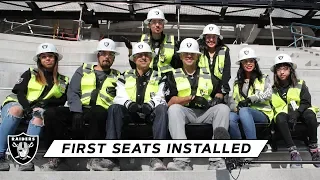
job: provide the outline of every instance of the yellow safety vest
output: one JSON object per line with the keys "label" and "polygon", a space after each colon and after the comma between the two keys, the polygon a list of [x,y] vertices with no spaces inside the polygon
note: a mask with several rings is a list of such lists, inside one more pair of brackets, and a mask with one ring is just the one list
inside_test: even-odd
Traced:
{"label": "yellow safety vest", "polygon": [[[82,67],[83,67],[83,76],[81,80],[81,99],[82,105],[86,106],[90,105],[91,95],[92,91],[96,89],[96,76],[94,70],[94,65],[84,63]],[[100,105],[106,109],[108,109],[111,104],[112,106],[114,97],[110,95],[106,91],[108,87],[113,87],[115,86],[111,83],[116,83],[120,73],[119,71],[112,69],[111,70],[110,75],[108,75],[106,79],[105,79],[101,88],[99,91],[96,102],[96,105]]]}
{"label": "yellow safety vest", "polygon": [[[296,101],[294,102],[298,105],[296,106],[300,106],[300,100],[301,102],[300,95],[301,91],[303,82],[305,81],[301,80],[298,80],[298,85],[297,83],[296,87],[291,87],[288,89],[287,96],[287,101],[285,102],[278,93],[276,88],[273,89],[272,99],[271,100],[273,107],[275,115],[274,117],[274,121],[276,120],[276,116],[280,113],[282,112],[284,113],[288,113],[288,109],[291,101]],[[309,108],[308,109],[312,110],[315,114],[319,112],[319,108],[315,106],[313,106]]]}
{"label": "yellow safety vest", "polygon": [[[132,70],[125,71],[124,75],[125,83],[125,89],[131,101],[136,102],[137,89],[136,78],[137,80],[136,70],[132,69]],[[153,71],[151,75],[148,83],[146,89],[144,96],[144,103],[149,102],[155,95],[158,91],[159,86],[159,82],[161,78],[161,77],[157,71]]]}
{"label": "yellow safety vest", "polygon": [[[45,85],[40,84],[36,79],[36,75],[39,71],[37,69],[29,68],[29,70],[31,73],[31,77],[28,83],[28,87],[27,92],[26,99],[31,103],[39,98],[45,88]],[[59,84],[54,84],[53,86],[43,99],[44,100],[49,99],[53,97],[55,98],[59,98],[64,94],[66,93],[66,87],[69,82],[69,78],[66,76],[59,74],[58,77]],[[18,99],[16,94],[11,94],[6,97],[6,98],[2,105],[3,105],[8,102],[18,102]]]}
{"label": "yellow safety vest", "polygon": [[[214,85],[212,84],[210,72],[206,69],[208,68],[200,68],[198,84],[198,87],[195,95],[198,96],[204,97],[207,101],[211,100],[211,96],[210,96],[214,88]],[[192,92],[191,87],[191,85],[188,79],[188,74],[187,76],[181,68],[174,70],[174,76],[178,93],[178,97],[183,97],[190,96]]]}
{"label": "yellow safety vest", "polygon": [[[268,101],[253,103],[250,107],[252,108],[260,111],[267,115],[270,121],[272,120],[274,115],[270,102],[270,100],[266,100]],[[265,80],[267,76],[268,75],[263,75],[261,82],[260,82],[258,78],[256,79],[253,85],[255,90],[255,92],[263,92],[264,90],[265,84]],[[240,101],[245,100],[245,99],[240,93],[238,84],[234,84],[233,91],[233,97],[237,105]],[[248,97],[252,96],[254,95],[253,91],[253,87],[250,87],[249,91],[248,92]]]}
{"label": "yellow safety vest", "polygon": [[[222,78],[224,68],[225,60],[225,56],[227,49],[227,48],[225,45],[224,48],[223,46],[219,52],[218,51],[218,56],[216,58],[214,69],[213,75],[214,74],[220,81]],[[203,67],[205,67],[209,69],[210,65],[209,66],[209,61],[206,55],[204,54],[202,54],[199,59],[198,66],[202,68]]]}
{"label": "yellow safety vest", "polygon": [[[170,35],[171,36],[165,35],[165,37],[161,45],[160,44],[159,55],[159,59],[157,63],[158,71],[162,73],[165,73],[173,70],[173,69],[170,64],[172,57],[174,54],[174,36]],[[141,37],[141,41],[144,42],[148,43],[150,46],[151,48],[150,40],[150,36],[146,34],[143,34]],[[151,62],[149,67],[152,68],[153,68],[154,58],[153,58]],[[153,52],[156,52],[154,51],[156,50],[152,49]]]}

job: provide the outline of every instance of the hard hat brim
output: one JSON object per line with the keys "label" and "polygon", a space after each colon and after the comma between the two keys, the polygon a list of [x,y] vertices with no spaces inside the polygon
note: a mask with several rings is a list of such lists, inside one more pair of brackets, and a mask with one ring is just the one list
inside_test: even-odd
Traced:
{"label": "hard hat brim", "polygon": [[[148,25],[151,19],[145,19],[144,22],[144,24]],[[164,24],[167,24],[169,22],[165,19],[162,20],[164,20]]]}
{"label": "hard hat brim", "polygon": [[175,52],[180,54],[181,53],[193,53],[197,54],[202,55],[202,53],[198,51],[192,51],[188,50],[188,51],[181,50],[179,51]]}
{"label": "hard hat brim", "polygon": [[[295,63],[291,62],[285,62],[283,63],[287,63],[291,65],[294,70],[298,67],[297,66]],[[273,72],[274,72],[275,66],[278,64],[274,64],[276,65],[274,65],[269,69]],[[279,64],[280,64],[280,63],[279,62]]]}
{"label": "hard hat brim", "polygon": [[[203,36],[207,34],[202,34],[198,37],[201,39],[202,39],[205,37]],[[220,40],[223,40],[223,36],[222,35],[218,35]]]}
{"label": "hard hat brim", "polygon": [[[132,54],[129,58],[130,61],[133,61],[133,58],[135,54]],[[152,60],[156,55],[156,54],[152,52]]]}
{"label": "hard hat brim", "polygon": [[[63,56],[63,55],[59,53],[53,53],[56,54],[58,58],[58,61],[62,60]],[[38,60],[38,56],[41,54],[39,54],[35,56],[34,55],[33,59],[36,63]],[[54,52],[46,52],[48,53],[52,53]],[[47,53],[45,52],[44,52],[42,53]]]}
{"label": "hard hat brim", "polygon": [[[109,51],[107,50],[96,50],[94,53],[96,54],[100,51]],[[109,52],[114,52],[116,56],[120,54],[119,52],[115,51],[111,51]]]}
{"label": "hard hat brim", "polygon": [[[236,65],[240,65],[241,61],[246,59],[240,59],[242,60],[237,60],[239,61],[235,62]],[[261,58],[252,58],[254,59],[258,62],[260,59]]]}

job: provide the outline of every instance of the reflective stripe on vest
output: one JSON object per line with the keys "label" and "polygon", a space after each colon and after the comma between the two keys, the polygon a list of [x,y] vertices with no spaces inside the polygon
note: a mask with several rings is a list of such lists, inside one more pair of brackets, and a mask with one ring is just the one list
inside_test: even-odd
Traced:
{"label": "reflective stripe on vest", "polygon": [[[267,101],[255,103],[253,103],[250,107],[257,110],[261,111],[265,114],[266,114],[270,121],[271,119],[272,121],[274,115],[270,102],[270,100],[267,100]],[[264,90],[265,84],[265,80],[267,76],[268,75],[264,75],[260,83],[259,79],[256,79],[253,85],[255,89],[255,92],[263,92]],[[246,99],[240,94],[238,84],[235,84],[233,88],[233,97],[237,105],[241,101]],[[249,90],[248,93],[248,97],[252,96],[254,95],[252,86]]]}
{"label": "reflective stripe on vest", "polygon": [[[210,73],[207,68],[200,68],[199,78],[198,83],[198,87],[195,95],[197,96],[201,96],[208,100],[208,101],[212,99],[211,98],[210,96],[214,88],[211,80],[211,76]],[[192,91],[191,92],[191,87],[188,77],[180,67],[179,69],[175,69],[174,74],[174,76],[177,88],[178,93],[178,97],[183,97],[190,96]]]}
{"label": "reflective stripe on vest", "polygon": [[[37,69],[30,68],[29,70],[31,74],[31,77],[28,83],[28,86],[26,98],[29,102],[30,103],[38,99],[41,95],[42,94],[45,87],[45,85],[40,84],[36,79],[36,74],[38,73]],[[43,100],[52,98],[52,97],[56,98],[60,98],[62,95],[66,93],[66,89],[67,85],[69,82],[69,78],[66,76],[60,75],[59,73],[58,80],[58,85],[54,84],[48,93],[42,98]],[[10,94],[10,95],[6,97],[5,101],[2,103],[4,104],[11,101],[18,102],[17,95],[15,94]]]}
{"label": "reflective stripe on vest", "polygon": [[[125,83],[125,88],[130,100],[136,102],[137,88],[136,80],[137,78],[136,74],[136,70],[132,70],[134,69],[130,70],[129,70],[124,73]],[[158,92],[159,84],[161,77],[157,71],[153,71],[150,77],[144,96],[144,103],[149,102],[152,98]]]}
{"label": "reflective stripe on vest", "polygon": [[[220,51],[218,52],[218,56],[216,58],[214,69],[214,74],[217,78],[221,80],[222,78],[224,68],[225,60],[225,56],[227,48],[228,47],[224,47],[226,46],[222,47]],[[201,67],[205,67],[209,69],[210,65],[209,64],[209,60],[205,54],[202,54],[199,59],[198,66]]]}
{"label": "reflective stripe on vest", "polygon": [[[158,71],[162,72],[160,73],[165,73],[173,70],[173,69],[170,64],[171,61],[174,54],[174,36],[170,35],[171,36],[166,35],[165,36],[164,40],[160,46],[159,55],[159,60],[157,64],[158,68]],[[141,41],[148,43],[150,46],[151,48],[150,40],[150,36],[146,34],[143,34],[141,37]],[[152,59],[152,60],[149,67],[152,68],[153,68],[153,63],[154,59]],[[154,51],[156,50],[152,49],[153,52],[156,52]]]}
{"label": "reflective stripe on vest", "polygon": [[[94,70],[94,65],[84,63],[82,67],[83,67],[83,76],[81,79],[81,94],[82,92],[81,99],[82,105],[87,106],[91,105],[90,104],[91,96],[92,91],[96,89],[96,76]],[[114,87],[113,83],[117,83],[116,82],[120,73],[119,71],[112,69],[111,70],[110,75],[108,75],[106,79],[104,81],[97,97],[96,103],[95,104],[103,107],[107,110],[111,104],[112,105],[114,97],[108,94],[107,89],[109,87]]]}
{"label": "reflective stripe on vest", "polygon": [[[288,113],[289,104],[291,106],[290,102],[293,101],[299,106],[300,106],[300,100],[301,102],[300,95],[301,91],[303,82],[305,81],[301,80],[298,80],[298,85],[297,83],[296,87],[291,87],[288,89],[287,96],[287,102],[284,101],[279,94],[276,89],[273,89],[272,100],[272,104],[274,108],[275,113],[274,120],[276,120],[276,116],[280,113],[282,112],[284,113]],[[319,108],[315,106],[313,106],[309,108],[308,109],[312,110],[315,114],[319,112]]]}

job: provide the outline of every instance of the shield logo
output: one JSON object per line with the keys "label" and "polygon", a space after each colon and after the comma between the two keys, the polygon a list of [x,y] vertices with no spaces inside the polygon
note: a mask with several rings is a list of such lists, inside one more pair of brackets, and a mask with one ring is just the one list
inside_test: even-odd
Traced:
{"label": "shield logo", "polygon": [[209,26],[209,30],[212,31],[213,29],[212,25],[210,28]]}
{"label": "shield logo", "polygon": [[105,47],[108,47],[109,46],[109,42],[104,42]]}
{"label": "shield logo", "polygon": [[281,60],[283,59],[283,56],[279,56],[278,59]]}
{"label": "shield logo", "polygon": [[159,11],[155,11],[155,14],[158,15],[159,15]]}
{"label": "shield logo", "polygon": [[23,165],[24,165],[32,161],[36,154],[38,149],[39,141],[39,136],[37,135],[31,135],[25,134],[24,132],[18,135],[8,135],[7,137],[7,141],[9,150],[12,157],[18,164]]}
{"label": "shield logo", "polygon": [[137,48],[142,49],[143,47],[143,45],[141,44],[137,46],[139,47]]}
{"label": "shield logo", "polygon": [[42,45],[42,48],[45,49],[49,46],[47,45]]}
{"label": "shield logo", "polygon": [[245,53],[243,54],[248,55],[249,53],[249,51],[247,50],[243,52]]}
{"label": "shield logo", "polygon": [[190,48],[192,45],[192,43],[187,43],[187,47]]}

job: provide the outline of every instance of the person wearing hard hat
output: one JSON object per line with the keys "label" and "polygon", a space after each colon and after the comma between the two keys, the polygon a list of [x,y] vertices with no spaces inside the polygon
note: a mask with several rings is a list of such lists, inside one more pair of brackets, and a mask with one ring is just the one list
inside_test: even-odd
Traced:
{"label": "person wearing hard hat", "polygon": [[[169,129],[172,139],[187,139],[185,131],[185,125],[189,123],[201,123],[212,124],[213,131],[218,127],[222,127],[228,130],[229,124],[229,107],[224,104],[218,104],[213,100],[215,96],[215,89],[219,86],[217,82],[212,80],[210,72],[206,67],[201,68],[197,66],[200,54],[198,42],[192,38],[186,38],[181,43],[179,51],[177,51],[180,55],[183,64],[183,68],[176,69],[172,73],[168,73],[165,88],[165,97],[169,107],[168,111],[169,123]],[[167,166],[167,170],[193,170],[189,158],[175,158],[173,162],[170,162]],[[220,158],[210,158],[208,170],[213,170],[219,168],[225,168],[225,162]]]}
{"label": "person wearing hard hat", "polygon": [[[311,100],[311,96],[307,86],[304,80],[298,79],[295,70],[297,66],[292,60],[290,56],[286,54],[280,54],[275,57],[274,65],[271,68],[271,70],[274,74],[274,79],[273,92],[271,100],[272,105],[275,113],[274,120],[278,130],[280,131],[290,153],[291,161],[303,161],[292,139],[291,134],[292,131],[295,131],[295,126],[298,121],[300,121],[306,124],[308,130],[309,150],[313,161],[320,161],[320,152],[317,143],[317,120],[316,115],[319,111],[319,107],[312,106]],[[290,164],[291,168],[302,168],[302,164]],[[320,167],[320,164],[314,164],[315,167]]]}
{"label": "person wearing hard hat", "polygon": [[[63,57],[57,50],[57,49],[53,44],[47,43],[43,43],[38,46],[36,53],[33,59],[37,64],[37,68],[32,67],[23,73],[12,89],[12,94],[8,95],[2,104],[1,111],[2,122],[0,125],[0,171],[9,171],[10,167],[8,162],[5,159],[5,155],[7,148],[7,139],[8,135],[14,135],[17,128],[21,121],[29,121],[27,132],[28,135],[39,135],[44,126],[44,117],[46,118],[51,115],[57,118],[57,114],[46,114],[46,111],[57,106],[63,106],[67,100],[66,93],[69,81],[67,77],[58,72],[58,63]],[[30,162],[19,167],[19,171],[34,171],[34,164]]]}
{"label": "person wearing hard hat", "polygon": [[[153,134],[153,139],[167,139],[168,135],[168,126],[167,105],[164,98],[163,88],[164,84],[163,80],[158,72],[149,67],[150,64],[154,55],[149,45],[143,42],[136,43],[133,48],[133,53],[130,58],[136,65],[136,69],[127,70],[118,80],[117,85],[117,93],[114,99],[114,104],[110,106],[107,121],[107,134],[106,139],[121,139],[121,132],[123,128],[128,122],[137,123],[141,123],[152,124]],[[151,158],[150,163],[150,169],[155,171],[166,170],[166,168],[160,158]],[[114,160],[110,167],[114,167],[117,162]]]}
{"label": "person wearing hard hat", "polygon": [[219,86],[221,86],[215,96],[216,101],[222,103],[226,103],[229,91],[230,91],[229,81],[231,77],[231,64],[229,52],[229,48],[225,45],[223,41],[223,37],[220,33],[220,28],[214,24],[209,24],[203,29],[203,33],[199,37],[200,45],[202,54],[200,57],[198,64],[199,67],[205,67],[209,69],[212,75],[219,79]]}
{"label": "person wearing hard hat", "polygon": [[[140,41],[148,43],[152,50],[155,55],[152,60],[149,67],[156,71],[163,73],[170,71],[174,68],[181,66],[179,59],[175,52],[178,47],[179,43],[175,41],[174,36],[170,35],[164,34],[163,29],[164,31],[164,25],[169,22],[165,19],[164,13],[160,9],[154,8],[149,11],[146,19],[144,20],[144,24],[148,25],[150,32],[149,34],[142,34]],[[132,46],[128,39],[124,38],[124,42],[129,50],[129,57],[130,55],[130,50]],[[136,64],[129,60],[132,69],[136,69]]]}
{"label": "person wearing hard hat", "polygon": [[[73,132],[81,132],[85,122],[89,124],[86,138],[90,140],[105,139],[106,123],[106,118],[108,114],[108,107],[113,104],[113,100],[116,94],[116,89],[115,89],[117,80],[120,75],[120,72],[114,69],[110,69],[115,59],[115,56],[119,54],[116,49],[116,45],[113,40],[105,38],[99,41],[96,52],[98,61],[97,65],[89,64],[85,63],[80,67],[76,71],[71,79],[70,86],[67,93],[69,109],[73,115],[72,122]],[[87,164],[88,169],[96,171],[101,171],[108,170],[101,165],[103,159],[95,158],[90,158]],[[113,168],[118,169],[118,166]]]}
{"label": "person wearing hard hat", "polygon": [[239,122],[242,125],[246,139],[257,139],[256,132],[255,123],[266,123],[270,122],[273,118],[273,111],[270,102],[271,97],[272,93],[272,85],[268,75],[262,73],[259,67],[258,63],[259,59],[253,49],[249,47],[246,47],[241,49],[238,55],[238,60],[236,63],[239,67],[234,83],[232,97],[230,100],[230,125],[229,130],[231,138],[236,139],[240,139],[242,138],[239,127]]}

